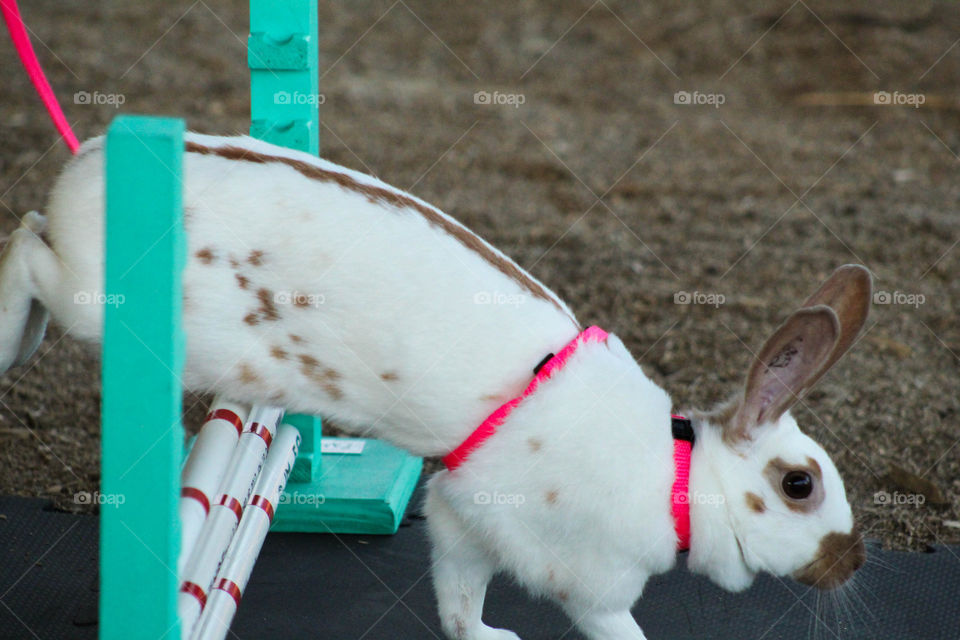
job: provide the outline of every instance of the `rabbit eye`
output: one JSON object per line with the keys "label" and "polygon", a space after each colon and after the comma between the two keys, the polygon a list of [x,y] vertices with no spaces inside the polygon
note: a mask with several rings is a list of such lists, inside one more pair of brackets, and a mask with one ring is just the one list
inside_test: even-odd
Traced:
{"label": "rabbit eye", "polygon": [[798,500],[805,499],[810,496],[813,490],[813,480],[810,474],[804,471],[791,471],[784,475],[782,482],[782,488],[785,494],[790,498]]}

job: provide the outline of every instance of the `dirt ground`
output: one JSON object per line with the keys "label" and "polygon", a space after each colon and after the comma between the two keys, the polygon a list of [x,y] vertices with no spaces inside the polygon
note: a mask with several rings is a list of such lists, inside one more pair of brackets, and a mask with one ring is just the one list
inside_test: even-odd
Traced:
{"label": "dirt ground", "polygon": [[[880,293],[864,337],[809,397],[797,418],[837,461],[863,530],[893,548],[923,549],[937,543],[960,544],[960,326],[956,323],[960,179],[960,106],[955,79],[960,76],[960,14],[954,4],[935,2],[702,2],[474,2],[320,2],[322,155],[381,178],[438,205],[480,233],[565,297],[583,324],[598,324],[621,335],[648,373],[683,406],[713,404],[741,383],[750,356],[766,336],[835,266],[853,261],[869,266]],[[167,114],[185,117],[191,129],[209,133],[245,132],[248,118],[247,3],[241,0],[67,3],[37,0],[23,6],[36,46],[80,138],[100,134],[118,112]],[[53,328],[32,362],[0,378],[0,493],[52,497],[61,508],[78,509],[71,496],[99,486],[99,382],[97,354]],[[0,232],[8,234],[25,211],[44,206],[46,190],[69,153],[60,145],[5,36],[0,38],[0,204]],[[80,91],[123,97],[123,105],[74,103]],[[187,425],[197,425],[206,399],[186,396]],[[694,304],[674,304],[679,293],[698,293]]]}

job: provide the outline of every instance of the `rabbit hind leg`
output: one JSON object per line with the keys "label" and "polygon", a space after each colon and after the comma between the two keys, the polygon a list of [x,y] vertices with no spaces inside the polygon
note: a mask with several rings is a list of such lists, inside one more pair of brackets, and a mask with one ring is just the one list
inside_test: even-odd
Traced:
{"label": "rabbit hind leg", "polygon": [[36,350],[43,338],[49,317],[45,303],[51,301],[67,278],[66,269],[54,253],[39,237],[45,227],[45,218],[35,211],[25,215],[20,226],[13,232],[0,258],[0,373],[24,363]]}

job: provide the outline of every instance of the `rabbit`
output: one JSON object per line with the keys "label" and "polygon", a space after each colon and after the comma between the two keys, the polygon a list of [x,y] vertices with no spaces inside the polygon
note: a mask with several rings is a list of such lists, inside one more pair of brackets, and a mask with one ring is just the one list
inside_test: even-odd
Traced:
{"label": "rabbit", "polygon": [[[447,637],[457,640],[515,640],[518,635],[481,622],[485,589],[493,574],[505,571],[534,594],[553,598],[590,640],[638,640],[645,637],[630,613],[648,578],[674,566],[679,542],[670,502],[675,476],[670,396],[646,376],[619,338],[612,334],[590,341],[568,306],[534,277],[452,218],[418,198],[368,176],[315,157],[250,138],[185,135],[183,206],[188,256],[182,275],[186,359],[181,380],[185,388],[247,403],[273,404],[295,412],[322,414],[360,433],[389,441],[419,456],[449,456],[506,404],[513,410],[460,460],[430,477],[425,501],[440,622]],[[864,551],[840,477],[825,450],[801,432],[788,410],[852,345],[869,311],[871,277],[865,268],[851,264],[838,269],[764,344],[748,369],[743,390],[714,411],[687,411],[695,437],[689,469],[690,569],[733,591],[745,589],[761,570],[827,589],[843,584],[864,561]],[[88,140],[56,180],[45,213],[27,213],[0,256],[0,372],[26,362],[42,340],[49,315],[78,339],[94,343],[101,339],[104,305],[117,302],[103,284],[104,137]],[[552,366],[533,391],[519,400],[539,364]],[[550,365],[556,353],[568,353],[562,367]]]}

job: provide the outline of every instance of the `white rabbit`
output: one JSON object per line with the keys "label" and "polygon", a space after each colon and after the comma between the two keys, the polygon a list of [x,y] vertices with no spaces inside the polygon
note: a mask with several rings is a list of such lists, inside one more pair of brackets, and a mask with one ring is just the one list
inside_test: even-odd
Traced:
{"label": "white rabbit", "polygon": [[[186,388],[323,415],[424,456],[450,454],[487,418],[531,383],[533,367],[575,339],[582,330],[564,302],[505,256],[431,205],[364,175],[311,156],[248,138],[187,134],[184,167],[184,214],[189,256],[183,275],[187,356],[183,379]],[[450,639],[509,640],[517,635],[482,624],[485,587],[493,574],[504,570],[533,592],[554,598],[591,640],[644,639],[630,612],[649,577],[674,566],[677,543],[670,493],[675,477],[669,396],[644,374],[619,339],[585,341],[455,468],[432,477],[426,505],[433,546],[433,572],[442,625]],[[850,346],[867,317],[871,276],[860,266],[841,267],[765,344],[748,372],[745,390],[716,412],[689,412],[696,438],[689,472],[690,567],[729,589],[745,589],[759,570],[794,577],[806,583],[831,588],[845,581],[865,559],[840,477],[824,450],[801,432],[787,411]],[[9,241],[0,263],[0,372],[27,360],[42,338],[48,310],[71,335],[95,342],[101,335],[103,298],[103,138],[88,141],[58,179],[48,206],[47,243],[39,237],[46,219],[31,212]]]}

